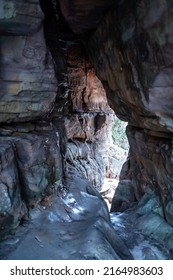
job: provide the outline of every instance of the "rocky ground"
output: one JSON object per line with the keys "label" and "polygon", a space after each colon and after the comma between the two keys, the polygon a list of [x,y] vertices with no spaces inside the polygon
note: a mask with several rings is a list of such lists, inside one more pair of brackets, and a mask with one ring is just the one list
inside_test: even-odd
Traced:
{"label": "rocky ground", "polygon": [[0,259],[39,259],[69,259],[134,259],[169,259],[169,252],[161,242],[157,242],[150,238],[145,237],[140,231],[134,229],[132,225],[127,218],[128,214],[112,213],[110,216],[106,204],[100,195],[87,181],[76,174],[72,173],[67,179],[68,188],[61,188],[57,196],[51,197],[43,202],[39,207],[35,208],[30,211],[30,218],[21,224],[16,233],[0,244]]}
{"label": "rocky ground", "polygon": [[105,202],[96,190],[85,180],[73,173],[67,180],[68,190],[62,189],[60,193],[50,201],[45,201],[44,206],[33,209],[30,213],[31,220],[25,221],[23,223],[12,237],[0,244],[0,258],[3,259],[133,259],[132,255],[125,244],[114,229],[111,223],[108,209]]}

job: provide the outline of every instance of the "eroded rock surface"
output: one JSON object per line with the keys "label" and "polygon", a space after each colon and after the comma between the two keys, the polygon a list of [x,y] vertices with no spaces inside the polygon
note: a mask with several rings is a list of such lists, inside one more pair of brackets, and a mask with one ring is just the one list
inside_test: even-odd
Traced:
{"label": "eroded rock surface", "polygon": [[88,60],[81,42],[74,37],[70,42],[68,39],[64,40],[64,44],[66,47],[67,71],[71,104],[68,115],[64,119],[68,142],[66,158],[68,164],[74,167],[98,189],[103,185],[103,181],[106,173],[106,168],[107,164],[106,153],[109,145],[108,138],[111,138],[111,128],[113,120],[113,113],[108,104],[105,91],[100,81],[97,77],[94,70]]}
{"label": "eroded rock surface", "polygon": [[108,210],[105,202],[99,194],[88,181],[78,176],[73,171],[66,181],[68,188],[68,192],[60,195],[58,198],[54,196],[53,201],[48,202],[53,205],[47,205],[42,208],[31,211],[32,222],[24,228],[18,228],[18,231],[13,238],[1,243],[0,248],[0,255],[1,259],[85,259],[118,259],[133,259],[132,255],[123,241],[116,233],[111,223]]}
{"label": "eroded rock surface", "polygon": [[0,136],[1,146],[1,171],[0,175],[1,187],[1,206],[0,210],[1,218],[1,237],[5,237],[11,229],[15,229],[24,215],[27,215],[27,207],[33,207],[43,199],[50,192],[54,183],[60,184],[62,173],[62,162],[59,144],[59,139],[51,127],[44,127],[43,125],[41,131],[34,129],[34,125],[30,125],[30,129],[33,129],[32,133],[26,133],[26,127],[22,130],[21,123],[18,126],[18,132],[13,132],[14,128],[6,127],[3,128],[3,134],[8,133],[8,136]]}
{"label": "eroded rock surface", "polygon": [[171,56],[173,49],[173,41],[172,22],[173,22],[171,1],[167,1],[163,2],[158,0],[149,3],[148,1],[133,1],[130,4],[125,1],[118,1],[106,15],[96,30],[91,36],[88,36],[85,42],[90,59],[94,64],[96,71],[106,90],[109,102],[116,113],[123,120],[128,121],[129,125],[127,130],[127,134],[130,144],[130,151],[129,158],[122,172],[122,179],[131,180],[130,185],[133,185],[135,196],[135,200],[139,201],[148,188],[152,188],[160,197],[165,217],[168,223],[172,226],[172,165],[171,161],[172,155],[172,89],[172,60]]}
{"label": "eroded rock surface", "polygon": [[107,102],[106,94],[100,81],[96,76],[95,72],[88,60],[80,40],[76,37],[63,20],[55,3],[44,1],[31,1],[24,4],[20,1],[9,2],[4,0],[0,8],[0,53],[1,57],[0,74],[0,120],[1,169],[0,177],[1,181],[0,190],[2,196],[0,211],[1,216],[0,223],[1,228],[0,235],[3,239],[19,225],[21,221],[27,217],[29,208],[37,206],[48,195],[57,190],[68,170],[72,166],[87,178],[99,189],[102,185],[105,172],[105,161],[103,153],[104,145],[109,125],[112,120],[112,112]]}
{"label": "eroded rock surface", "polygon": [[[22,219],[27,218],[28,208],[35,207],[48,196],[63,191],[62,182],[72,167],[100,189],[108,162],[104,155],[107,148],[106,142],[109,138],[109,126],[112,121],[112,113],[109,104],[117,116],[128,123],[127,131],[130,147],[128,158],[123,167],[112,210],[125,211],[136,221],[135,226],[146,234],[161,238],[169,251],[173,249],[172,237],[173,203],[172,134],[173,130],[172,119],[172,85],[173,21],[171,0],[139,1],[96,1],[54,1],[36,0],[27,2],[3,0],[0,9],[0,124],[0,155],[1,159],[0,184],[0,213],[1,239],[17,227]],[[118,242],[110,224],[93,216],[92,218],[85,212],[87,219],[85,226],[81,225],[81,230],[96,223],[97,231],[91,231],[93,235],[103,242],[97,246],[98,252],[107,252],[109,258],[124,258],[123,254],[115,253],[117,249],[114,239]],[[90,246],[91,254],[85,249],[81,258],[102,258],[104,254],[96,254]],[[68,210],[75,219],[74,209],[68,209],[66,214],[63,210],[59,222],[62,223],[63,215],[69,219]],[[72,254],[67,250],[63,257],[76,258],[80,256],[76,253]],[[70,207],[66,200],[58,198],[58,203]],[[37,256],[39,259],[42,247],[39,242],[40,250]],[[47,257],[61,258],[60,254]],[[28,240],[32,241],[32,236],[27,235]],[[152,222],[148,223],[147,214]],[[92,211],[96,211],[97,202]],[[101,232],[101,224],[105,226]],[[110,235],[106,235],[107,229]]]}
{"label": "eroded rock surface", "polygon": [[[57,93],[57,82],[55,78],[53,62],[45,42],[43,27],[43,13],[42,13],[39,5],[39,1],[30,4],[28,3],[23,6],[22,1],[10,1],[8,4],[7,1],[2,1],[2,6],[1,6],[3,18],[0,21],[0,31],[1,35],[0,42],[1,53],[0,78],[0,118],[1,122],[14,122],[33,120],[45,117],[51,110],[54,104]],[[22,5],[22,13],[24,14],[19,13]]]}

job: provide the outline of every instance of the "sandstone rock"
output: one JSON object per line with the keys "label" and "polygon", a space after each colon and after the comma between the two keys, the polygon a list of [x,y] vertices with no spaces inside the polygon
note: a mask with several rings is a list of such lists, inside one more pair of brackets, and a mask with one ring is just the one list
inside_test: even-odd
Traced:
{"label": "sandstone rock", "polygon": [[1,1],[0,12],[0,33],[10,35],[8,34],[17,35],[27,35],[39,29],[41,24],[44,17],[44,16],[40,8],[40,5],[38,0],[32,0],[28,2],[24,3],[23,2],[22,0],[15,0],[13,1],[3,0]]}
{"label": "sandstone rock", "polygon": [[162,203],[164,213],[166,218],[168,222],[172,225],[170,215],[172,215],[169,206],[172,200],[172,167],[171,169],[172,161],[172,146],[170,138],[164,138],[160,137],[150,136],[142,130],[137,130],[129,126],[127,131],[128,135],[129,141],[131,148],[131,152],[136,159],[137,163],[136,168],[133,164],[129,169],[129,172],[137,173],[138,179],[133,183],[137,185],[138,192],[144,193],[149,186],[155,190],[156,194],[160,196]]}
{"label": "sandstone rock", "polygon": [[[81,36],[87,55],[78,37],[74,35],[62,18],[55,1],[40,1],[45,14],[44,31],[42,22],[43,17],[38,0],[32,0],[28,2],[3,0],[0,9],[0,53],[1,57],[0,76],[0,135],[2,166],[0,177],[0,202],[2,237],[18,225],[20,220],[26,212],[24,201],[27,206],[34,206],[41,200],[52,185],[56,182],[56,186],[66,171],[70,172],[71,166],[90,180],[99,189],[109,162],[103,154],[107,149],[106,142],[109,138],[109,126],[112,112],[108,105],[105,90],[107,94],[109,103],[119,117],[129,123],[127,130],[130,146],[128,158],[122,169],[118,191],[115,195],[114,210],[123,211],[136,203],[133,217],[140,217],[135,226],[140,228],[148,235],[157,235],[166,241],[172,250],[172,233],[168,234],[173,217],[172,190],[173,183],[172,154],[172,72],[173,35],[172,28],[172,5],[170,0],[140,1],[101,1],[59,1],[65,20],[76,33],[83,33],[89,31]],[[91,217],[90,223],[99,230],[93,236],[102,238],[106,231],[113,245],[112,230],[104,221],[105,215],[102,220],[94,223]],[[99,259],[109,246],[101,247],[98,243]],[[70,221],[68,209],[61,213]],[[52,54],[47,49],[44,36]],[[105,13],[110,4],[112,9]],[[147,215],[151,219],[147,224]],[[57,83],[60,87],[57,93]],[[159,207],[154,207],[157,201]],[[74,218],[76,213],[70,213]],[[47,124],[40,123],[47,120]],[[149,190],[153,190],[153,197]],[[87,257],[89,253],[86,245]],[[164,221],[163,216],[169,224]]]}
{"label": "sandstone rock", "polygon": [[66,157],[68,164],[73,167],[86,178],[99,190],[103,184],[103,181],[105,172],[105,168],[103,156],[102,154],[100,145],[96,143],[82,143],[78,141],[68,142],[67,154]]}
{"label": "sandstone rock", "polygon": [[21,191],[24,199],[28,206],[34,206],[36,202],[39,202],[45,195],[49,187],[52,187],[55,182],[61,180],[62,166],[59,144],[57,138],[53,132],[46,133],[46,132],[39,134],[35,134],[21,135],[17,137],[13,140],[16,150],[16,158],[18,166],[22,187]]}
{"label": "sandstone rock", "polygon": [[[92,36],[88,36],[85,42],[90,59],[94,63],[97,74],[103,83],[106,89],[109,103],[116,113],[120,118],[129,122],[129,124],[156,131],[172,131],[172,127],[168,120],[172,117],[170,110],[172,103],[171,99],[172,93],[171,89],[172,83],[172,62],[171,54],[173,49],[172,40],[172,16],[169,1],[163,2],[159,0],[153,2],[148,5],[146,1],[141,1],[138,6],[137,1],[128,6],[126,1],[117,3],[106,15]],[[160,6],[159,11],[156,12],[156,7]],[[117,22],[116,26],[113,22]]]}
{"label": "sandstone rock", "polygon": [[[26,225],[24,234],[20,227],[14,237],[0,244],[0,255],[1,259],[29,259],[68,260],[80,259],[84,260],[105,259],[113,260],[126,259],[133,259],[132,255],[123,241],[116,233],[110,221],[109,213],[106,204],[102,198],[89,182],[74,172],[71,172],[66,179],[66,184],[69,190],[64,197],[54,197],[52,205],[45,208],[40,211],[35,211],[35,216],[33,215],[32,223]],[[43,223],[47,227],[43,227]]]}
{"label": "sandstone rock", "polygon": [[108,104],[105,91],[102,84],[96,75],[94,70],[86,57],[84,48],[81,43],[75,41],[70,43],[67,49],[67,70],[69,85],[69,89],[71,94],[72,106],[72,111],[75,112],[100,112],[111,113],[111,110]]}
{"label": "sandstone rock", "polygon": [[19,175],[16,163],[15,152],[11,142],[4,139],[4,141],[1,140],[0,149],[0,198],[1,196],[0,203],[0,239],[4,238],[9,234],[10,230],[15,229],[19,224],[21,219],[26,213],[26,207],[22,199],[21,192],[21,187],[20,182]]}
{"label": "sandstone rock", "polygon": [[65,120],[65,125],[67,133],[68,141],[68,145],[66,157],[68,164],[70,164],[74,167],[81,173],[98,189],[102,187],[104,179],[106,172],[109,173],[110,168],[109,159],[107,155],[107,151],[110,146],[108,139],[111,138],[110,131],[111,133],[112,118],[112,114],[108,115],[103,113],[93,114],[89,113],[81,114],[72,114],[68,116]]}
{"label": "sandstone rock", "polygon": [[51,193],[55,182],[60,182],[62,174],[62,160],[59,145],[59,140],[54,131],[43,131],[42,129],[41,133],[37,132],[29,133],[16,132],[10,137],[0,137],[1,168],[0,175],[0,191],[1,195],[0,206],[0,225],[1,227],[0,238],[5,237],[10,231],[18,226],[22,217],[28,212],[26,207],[33,207],[47,195]]}
{"label": "sandstone rock", "polygon": [[[13,34],[1,36],[0,41],[1,48],[0,85],[0,122],[15,122],[33,120],[43,118],[52,110],[57,93],[57,82],[55,78],[53,63],[49,52],[46,46],[44,36],[42,25],[29,35],[28,34],[23,36],[14,36]],[[15,2],[9,2],[9,5],[17,5],[17,1]],[[9,22],[9,26],[13,26],[11,22]],[[37,10],[37,5],[33,3],[35,7]],[[22,22],[21,25],[23,27]]]}
{"label": "sandstone rock", "polygon": [[113,140],[112,142],[112,144],[110,140],[110,144],[107,150],[107,154],[106,152],[107,158],[106,177],[111,178],[115,178],[119,179],[119,178],[121,171],[123,165],[127,158],[127,150],[122,149],[122,148],[117,145],[113,144]]}
{"label": "sandstone rock", "polygon": [[172,120],[172,61],[171,54],[173,50],[173,46],[172,42],[173,34],[171,26],[173,21],[172,14],[172,9],[169,1],[163,2],[158,0],[148,4],[148,1],[135,1],[130,4],[125,1],[119,1],[110,9],[93,34],[87,36],[84,41],[90,59],[94,65],[98,76],[101,80],[106,90],[109,103],[117,115],[123,120],[128,121],[129,127],[127,132],[130,145],[130,150],[129,159],[124,171],[123,179],[131,179],[136,199],[139,201],[148,188],[152,188],[161,198],[166,219],[172,226],[172,169],[171,165],[172,143],[172,135],[168,133],[173,131]]}
{"label": "sandstone rock", "polygon": [[67,70],[68,78],[71,103],[70,109],[68,115],[64,119],[68,142],[67,154],[66,156],[67,162],[82,174],[99,190],[102,186],[106,170],[106,156],[103,151],[106,153],[107,146],[106,142],[109,136],[114,114],[108,105],[104,88],[99,80],[87,59],[81,42],[73,38],[73,41],[66,41],[66,48]]}

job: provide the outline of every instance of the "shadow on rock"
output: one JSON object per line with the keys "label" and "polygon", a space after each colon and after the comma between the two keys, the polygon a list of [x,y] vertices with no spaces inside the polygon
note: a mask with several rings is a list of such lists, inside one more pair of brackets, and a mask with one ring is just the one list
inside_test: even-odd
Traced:
{"label": "shadow on rock", "polygon": [[0,244],[0,259],[57,259],[112,259],[134,259],[122,239],[117,234],[112,225],[110,219],[109,211],[105,202],[97,191],[90,185],[88,181],[71,171],[70,171],[66,179],[66,186],[68,191],[61,196],[54,196],[48,206],[40,206],[30,211],[31,219],[29,223],[24,227],[25,224],[19,227],[15,235]]}

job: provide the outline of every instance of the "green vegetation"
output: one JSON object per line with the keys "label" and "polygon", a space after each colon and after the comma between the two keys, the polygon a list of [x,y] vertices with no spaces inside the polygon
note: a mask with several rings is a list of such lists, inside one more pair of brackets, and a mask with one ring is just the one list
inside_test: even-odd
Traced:
{"label": "green vegetation", "polygon": [[129,146],[126,134],[126,127],[127,123],[122,121],[116,117],[115,118],[115,119],[114,123],[112,127],[112,133],[113,143],[118,146],[124,149],[124,150],[128,150],[129,148]]}

